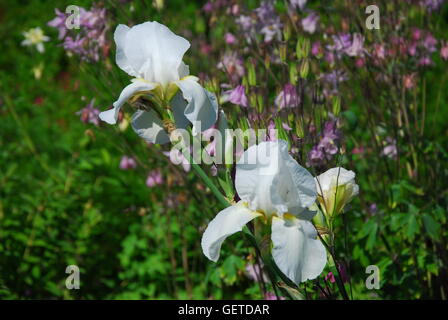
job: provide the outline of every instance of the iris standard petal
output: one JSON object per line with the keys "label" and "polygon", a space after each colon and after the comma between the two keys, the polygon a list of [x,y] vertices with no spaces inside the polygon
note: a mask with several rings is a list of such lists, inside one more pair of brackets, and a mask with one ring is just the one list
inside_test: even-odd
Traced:
{"label": "iris standard petal", "polygon": [[326,264],[327,258],[325,247],[317,237],[317,232],[311,222],[294,218],[282,219],[274,217],[272,221],[272,232],[271,237],[273,244],[272,255],[276,264],[283,273],[296,284],[309,280],[314,279],[321,274]]}
{"label": "iris standard petal", "polygon": [[117,64],[126,72],[134,76],[143,78],[148,81],[161,83],[163,85],[179,79],[179,68],[181,64],[183,56],[190,46],[190,43],[182,37],[175,34],[167,27],[157,22],[146,22],[142,24],[136,25],[131,28],[121,25],[117,27],[114,38],[117,46]]}
{"label": "iris standard petal", "polygon": [[215,262],[219,259],[221,245],[226,238],[237,232],[242,230],[243,226],[247,224],[247,223],[260,215],[260,214],[252,211],[246,207],[243,203],[240,202],[219,212],[213,220],[209,224],[203,235],[201,244],[204,255],[209,259]]}
{"label": "iris standard petal", "polygon": [[138,80],[133,82],[124,88],[121,93],[117,101],[113,102],[113,109],[108,110],[100,113],[99,116],[100,119],[110,124],[115,124],[118,118],[118,114],[121,106],[137,93],[148,92],[154,89],[158,85],[156,84]]}
{"label": "iris standard petal", "polygon": [[[193,76],[189,76],[175,82],[182,92],[184,98],[188,103],[184,113],[186,117],[193,125],[193,135],[210,128],[216,122],[218,113],[218,108],[216,96],[205,89],[197,82],[198,78]],[[200,131],[198,126],[198,125],[200,125]]]}
{"label": "iris standard petal", "polygon": [[117,27],[114,33],[114,40],[116,44],[116,62],[119,67],[124,71],[130,75],[135,77],[139,76],[137,72],[130,63],[127,58],[125,54],[124,50],[126,43],[126,36],[130,29],[128,26],[121,24],[117,26]]}

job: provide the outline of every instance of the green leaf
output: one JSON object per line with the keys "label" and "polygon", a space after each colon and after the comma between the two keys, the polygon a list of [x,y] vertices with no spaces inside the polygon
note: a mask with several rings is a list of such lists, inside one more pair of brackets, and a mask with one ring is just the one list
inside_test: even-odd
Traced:
{"label": "green leaf", "polygon": [[366,244],[366,249],[369,250],[373,248],[376,241],[376,239],[378,228],[378,224],[374,223],[372,228],[369,234]]}
{"label": "green leaf", "polygon": [[291,296],[293,300],[305,300],[305,298],[302,293],[301,293],[297,290],[287,285],[283,282],[281,282],[281,281],[277,283],[278,287],[282,288],[283,289]]}
{"label": "green leaf", "polygon": [[406,234],[408,238],[413,239],[418,229],[418,225],[417,221],[416,216],[415,214],[409,213],[407,224]]}
{"label": "green leaf", "polygon": [[430,214],[425,214],[423,217],[424,226],[426,231],[431,238],[436,240],[440,238],[439,237],[440,226],[434,219]]}

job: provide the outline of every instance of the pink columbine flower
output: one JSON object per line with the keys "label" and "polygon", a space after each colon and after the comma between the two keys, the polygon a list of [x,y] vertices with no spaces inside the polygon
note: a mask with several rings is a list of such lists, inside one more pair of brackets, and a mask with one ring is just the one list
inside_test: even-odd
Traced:
{"label": "pink columbine flower", "polygon": [[267,300],[285,300],[285,298],[280,296],[277,299],[277,297],[274,293],[268,292],[266,292],[265,295],[264,299]]}
{"label": "pink columbine flower", "polygon": [[320,41],[317,41],[313,43],[311,49],[311,53],[315,56],[322,56],[323,54],[323,48]]}
{"label": "pink columbine flower", "polygon": [[131,170],[136,168],[137,166],[137,164],[134,158],[132,157],[127,156],[123,156],[120,161],[120,166],[119,164],[120,169],[125,170]]}
{"label": "pink columbine flower", "polygon": [[412,73],[408,75],[404,75],[403,80],[403,84],[406,89],[411,89],[415,87],[416,83],[416,74],[414,73]]}
{"label": "pink columbine flower", "polygon": [[445,42],[441,48],[440,53],[442,59],[444,60],[448,60],[448,42]]}
{"label": "pink columbine flower", "polygon": [[227,92],[229,95],[229,100],[231,103],[245,107],[249,106],[248,105],[248,102],[247,97],[245,93],[245,89],[244,85],[238,85],[236,88]]}
{"label": "pink columbine flower", "polygon": [[275,104],[281,109],[286,108],[291,108],[298,107],[300,103],[300,98],[298,94],[295,86],[291,84],[286,84],[283,89],[276,98],[275,100]]}
{"label": "pink columbine flower", "polygon": [[317,13],[313,12],[311,12],[307,17],[302,20],[302,26],[303,30],[309,33],[313,34],[316,30],[318,21],[319,21],[319,16]]}
{"label": "pink columbine flower", "polygon": [[390,137],[387,137],[385,141],[386,142],[386,146],[384,147],[381,154],[389,158],[396,159],[396,158],[398,154],[396,142],[396,140]]}
{"label": "pink columbine flower", "polygon": [[85,123],[90,123],[96,125],[94,126],[99,126],[99,116],[100,110],[96,108],[94,108],[94,104],[95,100],[94,97],[87,105],[87,106],[80,110],[75,114],[80,115],[81,121]]}
{"label": "pink columbine flower", "polygon": [[231,33],[226,33],[224,37],[226,43],[230,45],[235,44],[236,44],[237,40],[235,36]]}
{"label": "pink columbine flower", "polygon": [[353,34],[352,42],[350,46],[350,47],[345,50],[346,54],[350,56],[355,57],[363,56],[365,52],[364,45],[364,38],[361,34],[355,33],[357,34]]}
{"label": "pink columbine flower", "polygon": [[154,170],[150,172],[146,180],[146,184],[148,188],[151,188],[157,185],[161,185],[163,182],[163,178],[162,174],[160,170]]}
{"label": "pink columbine flower", "polygon": [[227,73],[232,83],[238,83],[245,73],[245,69],[244,66],[243,61],[236,52],[228,52],[223,56],[222,61],[218,63],[217,67]]}

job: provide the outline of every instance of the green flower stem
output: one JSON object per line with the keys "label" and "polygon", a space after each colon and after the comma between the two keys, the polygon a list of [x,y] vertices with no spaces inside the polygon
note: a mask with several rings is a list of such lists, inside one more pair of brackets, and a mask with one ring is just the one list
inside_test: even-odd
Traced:
{"label": "green flower stem", "polygon": [[335,277],[336,281],[336,283],[340,292],[344,299],[345,300],[350,300],[344,284],[343,283],[341,273],[338,267],[336,257],[335,259],[333,240],[334,242],[334,236],[333,231],[331,225],[329,229],[330,235],[329,234],[331,244],[329,246],[326,242],[319,233],[320,232],[317,233],[319,238],[326,248],[328,252],[329,252],[334,263],[334,266],[330,267],[332,272]]}
{"label": "green flower stem", "polygon": [[[224,207],[228,207],[230,204],[223,194],[219,190],[214,183],[207,175],[198,164],[194,163],[193,160],[187,149],[187,152],[184,152],[183,155],[187,160],[190,164],[195,172],[203,181],[216,197],[219,201]],[[172,109],[169,104],[170,103],[163,103],[164,111],[162,119],[171,121],[174,125],[175,121]],[[189,131],[190,137],[192,137],[191,129]]]}
{"label": "green flower stem", "polygon": [[[224,196],[219,190],[213,182],[205,173],[199,165],[193,162],[190,155],[188,155],[188,160],[198,176],[199,176],[220,202],[224,207],[228,207],[230,204]],[[186,156],[185,153],[184,156]]]}
{"label": "green flower stem", "polygon": [[[251,244],[261,259],[268,273],[269,278],[274,291],[278,299],[279,296],[276,282],[277,275],[283,279],[283,275],[276,270],[272,261],[269,254],[259,246],[257,241],[255,237],[247,226],[244,226],[242,231],[245,237]],[[286,281],[290,280],[286,278]]]}

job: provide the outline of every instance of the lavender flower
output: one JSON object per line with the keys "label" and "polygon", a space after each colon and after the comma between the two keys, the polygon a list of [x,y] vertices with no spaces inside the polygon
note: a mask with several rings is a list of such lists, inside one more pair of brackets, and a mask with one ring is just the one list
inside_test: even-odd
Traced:
{"label": "lavender flower", "polygon": [[245,71],[242,59],[240,58],[236,52],[227,52],[223,57],[221,62],[217,65],[218,68],[226,72],[228,75],[232,83],[238,83],[245,73]]}
{"label": "lavender flower", "polygon": [[429,12],[433,12],[439,9],[444,2],[446,0],[423,0],[422,3],[422,4]]}
{"label": "lavender flower", "polygon": [[94,98],[82,109],[75,113],[81,116],[81,121],[85,123],[90,123],[96,125],[94,126],[99,126],[100,121],[99,120],[99,116],[100,110],[96,108],[94,108],[94,104],[95,100]]}
{"label": "lavender flower", "polygon": [[67,18],[65,13],[61,12],[60,10],[56,8],[55,11],[56,16],[53,20],[49,21],[47,25],[55,28],[58,29],[59,34],[58,35],[58,39],[61,40],[66,36],[67,30],[65,23]]}
{"label": "lavender flower", "polygon": [[396,140],[390,137],[387,137],[385,141],[385,145],[386,144],[382,151],[382,155],[383,155],[389,158],[396,159],[396,158],[398,154],[396,142]]}
{"label": "lavender flower", "polygon": [[79,33],[72,30],[67,29],[65,23],[67,15],[56,9],[55,11],[56,17],[48,23],[48,25],[57,29],[58,29],[58,38],[63,41],[63,46],[68,54],[74,54],[80,56],[82,60],[93,61],[99,61],[100,55],[107,50],[106,33],[107,29],[106,20],[106,9],[93,7],[90,11],[80,8],[79,16],[80,20],[80,28]]}
{"label": "lavender flower", "polygon": [[259,19],[260,25],[261,26],[260,31],[264,36],[264,42],[271,42],[274,38],[280,41],[281,35],[281,31],[282,25],[279,18],[276,13],[272,1],[263,1],[259,8],[255,9]]}
{"label": "lavender flower", "polygon": [[327,161],[331,160],[333,156],[339,151],[338,144],[342,136],[340,131],[337,128],[335,120],[329,120],[324,125],[324,129],[321,135],[321,138],[318,144],[313,147],[308,156],[310,165],[322,165]]}
{"label": "lavender flower", "polygon": [[119,164],[120,169],[125,170],[131,170],[136,168],[137,166],[137,164],[134,158],[132,157],[127,156],[123,156],[120,161],[120,166]]}
{"label": "lavender flower", "polygon": [[427,52],[432,53],[438,50],[436,46],[438,41],[437,41],[436,37],[435,39],[431,34],[428,33],[424,39],[422,43],[423,47],[425,48]]}
{"label": "lavender flower", "polygon": [[307,17],[302,20],[302,27],[304,30],[305,31],[312,34],[316,31],[317,24],[319,20],[319,16],[317,13],[313,12],[311,12]]}
{"label": "lavender flower", "polygon": [[294,8],[300,8],[300,10],[303,10],[306,4],[307,0],[290,0],[290,5]]}
{"label": "lavender flower", "polygon": [[350,47],[351,43],[351,38],[350,34],[337,34],[339,35],[334,35],[332,36],[333,42],[334,43],[332,46],[328,46],[328,49],[339,53],[343,53],[346,49]]}
{"label": "lavender flower", "polygon": [[163,178],[162,174],[160,170],[154,170],[150,172],[146,180],[146,184],[148,188],[151,188],[157,185],[159,185],[163,184]]}
{"label": "lavender flower", "polygon": [[268,43],[274,40],[280,40],[282,31],[282,24],[279,17],[275,11],[272,1],[267,0],[262,2],[260,6],[254,10],[255,17],[248,16],[242,15],[237,18],[236,22],[240,26],[241,30],[249,43],[253,41],[259,33],[264,36],[264,42]]}
{"label": "lavender flower", "polygon": [[334,44],[330,46],[327,46],[327,49],[334,52],[339,58],[344,54],[352,57],[363,56],[365,52],[364,45],[364,37],[360,34],[357,33],[352,35],[350,34],[341,34],[332,36]]}
{"label": "lavender flower", "polygon": [[275,100],[275,104],[280,108],[278,109],[289,108],[298,107],[300,103],[300,98],[297,93],[295,86],[291,84],[286,84],[283,89],[276,98]]}
{"label": "lavender flower", "polygon": [[365,53],[364,44],[364,37],[360,34],[357,33],[352,36],[352,42],[348,48],[346,48],[345,53],[350,56],[353,57],[357,57],[361,56]]}
{"label": "lavender flower", "polygon": [[440,50],[440,55],[443,60],[448,60],[448,42],[445,42],[442,46]]}
{"label": "lavender flower", "polygon": [[266,293],[265,294],[264,299],[267,300],[285,300],[285,298],[280,296],[277,299],[277,297],[274,293],[268,292]]}
{"label": "lavender flower", "polygon": [[323,92],[325,96],[329,96],[334,95],[338,93],[339,85],[342,82],[348,80],[348,76],[347,75],[344,71],[340,70],[333,70],[332,72],[321,75],[321,79],[325,82],[326,86]]}
{"label": "lavender flower", "polygon": [[236,44],[237,40],[235,36],[231,33],[226,33],[224,37],[226,43],[230,45]]}
{"label": "lavender flower", "polygon": [[238,85],[235,89],[227,91],[225,94],[228,95],[228,99],[231,103],[245,107],[249,106],[248,105],[248,101],[245,92],[245,87],[242,85]]}

